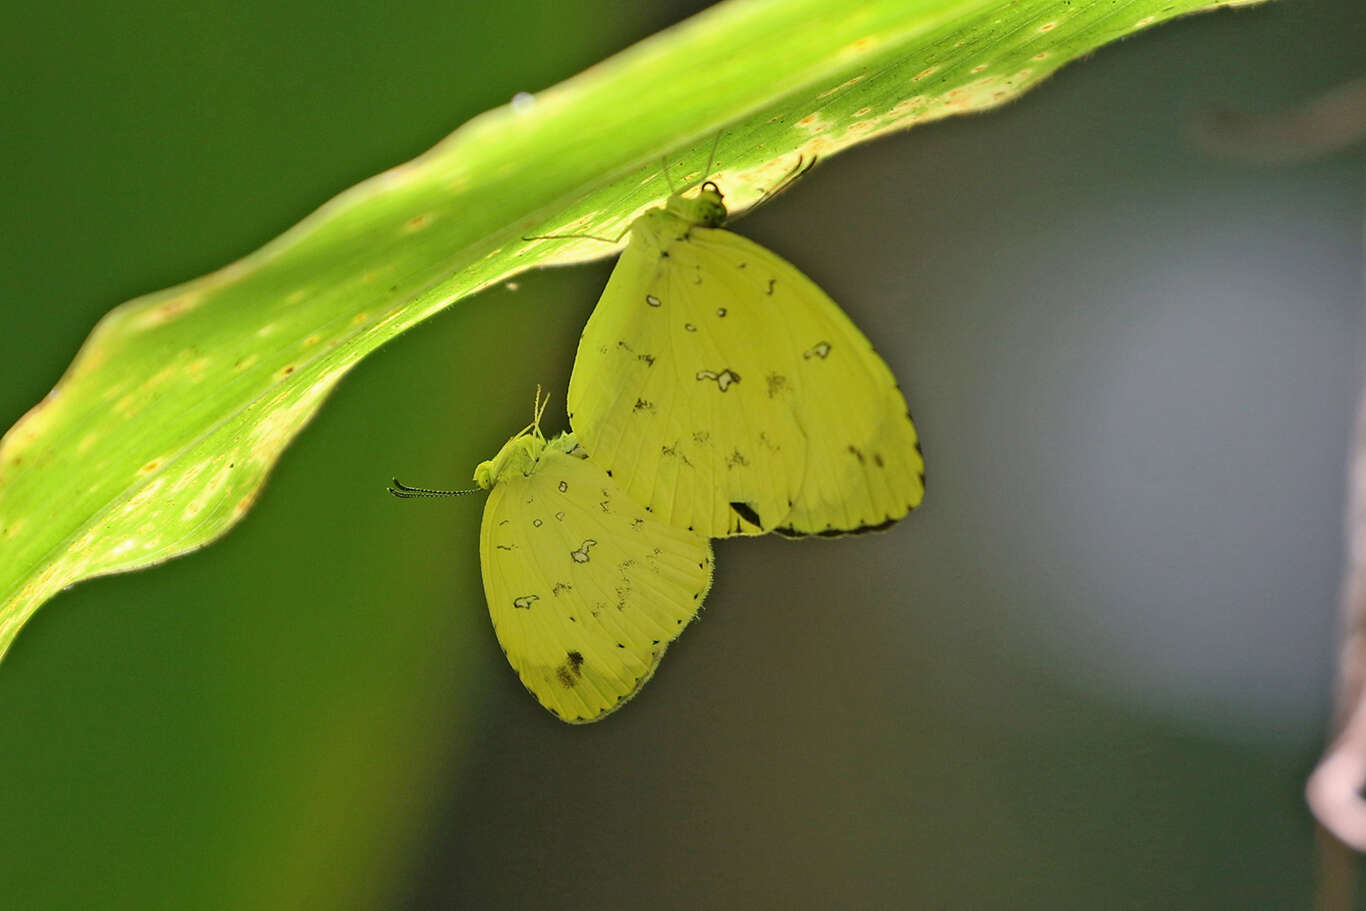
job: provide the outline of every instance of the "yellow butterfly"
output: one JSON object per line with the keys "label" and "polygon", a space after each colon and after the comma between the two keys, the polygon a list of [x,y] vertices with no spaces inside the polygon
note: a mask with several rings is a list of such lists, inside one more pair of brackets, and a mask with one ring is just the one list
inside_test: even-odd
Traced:
{"label": "yellow butterfly", "polygon": [[[497,639],[525,687],[552,713],[571,724],[596,721],[623,705],[650,679],[667,647],[697,614],[711,584],[713,560],[708,540],[655,518],[627,496],[568,433],[547,441],[538,427],[544,404],[538,402],[533,423],[508,441],[494,458],[478,465],[473,479],[489,493],[481,525],[480,554],[485,593]],[[444,491],[408,487],[395,480],[390,492],[402,498],[455,495],[474,491]]]}
{"label": "yellow butterfly", "polygon": [[631,496],[668,523],[711,537],[774,531],[790,536],[846,534],[887,528],[923,500],[924,462],[908,408],[891,372],[863,334],[816,284],[774,253],[720,226],[728,216],[719,187],[707,180],[694,198],[675,192],[663,207],[649,210],[630,225],[628,243],[581,336],[568,393],[570,425],[593,457]]}

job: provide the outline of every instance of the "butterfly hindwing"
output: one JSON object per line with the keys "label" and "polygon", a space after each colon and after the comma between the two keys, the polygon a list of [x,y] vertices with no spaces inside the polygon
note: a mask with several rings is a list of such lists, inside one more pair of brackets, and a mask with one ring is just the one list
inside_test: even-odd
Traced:
{"label": "butterfly hindwing", "polygon": [[768,296],[774,301],[767,348],[782,347],[772,358],[786,364],[786,373],[767,375],[774,398],[788,405],[804,430],[806,468],[789,512],[775,530],[791,536],[852,533],[886,527],[920,504],[924,491],[924,466],[917,435],[904,398],[891,371],[861,331],[820,287],[770,250],[725,230],[698,228],[694,245],[723,264],[742,262],[777,277]]}
{"label": "butterfly hindwing", "polygon": [[923,462],[904,400],[889,369],[850,320],[817,285],[775,254],[730,231],[693,225],[665,210],[652,210],[633,225],[632,237],[582,335],[569,392],[571,422],[594,456],[617,477],[627,492],[671,523],[711,536],[777,531],[792,535],[849,533],[888,525],[919,503],[923,495]]}
{"label": "butterfly hindwing", "polygon": [[544,707],[568,722],[595,721],[630,699],[650,677],[668,645],[696,615],[710,585],[712,558],[707,540],[659,521],[622,492],[606,472],[574,447],[572,436],[564,435],[546,445],[530,474],[502,475],[489,493],[481,529],[481,562],[488,605],[498,639],[520,679]]}

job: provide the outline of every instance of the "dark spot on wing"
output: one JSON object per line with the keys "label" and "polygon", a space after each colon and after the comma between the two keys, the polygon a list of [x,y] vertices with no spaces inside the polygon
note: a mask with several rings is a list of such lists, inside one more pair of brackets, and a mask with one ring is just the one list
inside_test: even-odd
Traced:
{"label": "dark spot on wing", "polygon": [[777,279],[771,278],[768,280],[768,284],[766,294],[772,296],[775,284]]}
{"label": "dark spot on wing", "polygon": [[865,457],[861,450],[851,444],[847,447],[847,451],[856,457],[861,463],[865,463]]}
{"label": "dark spot on wing", "polygon": [[885,531],[897,523],[900,519],[889,517],[880,522],[868,524],[849,529],[838,529],[831,527],[816,532],[798,531],[789,527],[773,529],[776,533],[788,538],[820,537],[831,538]]}
{"label": "dark spot on wing", "polygon": [[739,383],[741,379],[740,375],[727,368],[719,372],[708,370],[699,370],[696,375],[697,381],[704,381],[711,380],[716,382],[720,391],[725,392],[731,385]]}
{"label": "dark spot on wing", "polygon": [[[741,502],[730,502],[730,507],[739,517],[753,525],[762,528],[763,524],[758,513],[749,504]],[[699,564],[700,567],[705,564]]]}
{"label": "dark spot on wing", "polygon": [[811,348],[803,352],[803,358],[809,360],[814,356],[823,359],[827,359],[832,347],[828,342],[822,341]]}
{"label": "dark spot on wing", "polygon": [[653,366],[655,359],[653,355],[649,354],[639,354],[636,359],[643,362],[648,366]]}
{"label": "dark spot on wing", "polygon": [[638,397],[632,409],[636,413],[647,410],[653,412],[655,408],[654,404],[651,402]]}
{"label": "dark spot on wing", "polygon": [[574,651],[570,651],[567,655],[569,664],[576,675],[581,677],[582,673],[581,669],[584,662],[584,658],[581,653]]}
{"label": "dark spot on wing", "polygon": [[875,465],[880,468],[884,466],[884,461],[881,455],[875,452],[873,456]]}

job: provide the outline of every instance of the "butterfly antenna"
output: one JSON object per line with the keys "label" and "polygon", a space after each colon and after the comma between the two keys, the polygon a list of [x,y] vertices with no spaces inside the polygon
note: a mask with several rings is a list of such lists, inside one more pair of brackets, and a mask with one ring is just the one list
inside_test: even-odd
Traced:
{"label": "butterfly antenna", "polygon": [[544,439],[543,435],[540,429],[539,424],[545,410],[548,405],[549,397],[548,392],[542,397],[542,387],[538,384],[533,405],[533,424],[535,435],[540,438]]}
{"label": "butterfly antenna", "polygon": [[718,130],[714,139],[703,175],[704,180],[711,176],[716,153],[719,142],[721,131]]}
{"label": "butterfly antenna", "polygon": [[552,239],[588,239],[610,244],[614,244],[620,241],[625,232],[613,239],[590,234],[577,233],[565,234],[533,235],[523,235],[521,239],[528,242],[533,240]]}
{"label": "butterfly antenna", "polygon": [[807,174],[817,164],[817,156],[813,155],[809,160],[805,160],[800,154],[795,165],[780,181],[772,190],[764,190],[760,197],[749,208],[754,208],[781,195],[793,186],[796,182]]}
{"label": "butterfly antenna", "polygon": [[461,496],[481,492],[482,488],[477,488],[457,490],[444,490],[412,487],[404,484],[396,478],[391,478],[392,486],[388,487],[388,492],[396,498],[405,499]]}
{"label": "butterfly antenna", "polygon": [[671,196],[676,194],[671,179],[669,172],[667,160],[667,156],[661,156],[661,169],[666,180]]}

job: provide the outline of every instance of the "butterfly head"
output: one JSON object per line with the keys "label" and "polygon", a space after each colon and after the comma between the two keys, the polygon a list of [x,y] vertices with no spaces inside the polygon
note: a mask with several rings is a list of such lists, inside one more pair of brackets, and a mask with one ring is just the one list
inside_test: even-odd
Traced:
{"label": "butterfly head", "polygon": [[720,227],[725,221],[728,213],[723,201],[724,197],[716,183],[707,180],[702,185],[698,194],[690,198],[678,193],[669,198],[666,205],[668,211],[692,224],[707,227]]}
{"label": "butterfly head", "polygon": [[532,474],[539,459],[546,446],[546,441],[538,429],[520,434],[507,442],[494,458],[480,463],[474,472],[474,480],[481,488],[490,489],[503,478],[524,477]]}
{"label": "butterfly head", "polygon": [[490,490],[503,477],[530,476],[548,444],[538,425],[548,402],[548,395],[543,397],[538,385],[533,406],[533,422],[508,440],[493,459],[481,462],[476,468],[473,479],[478,486]]}

